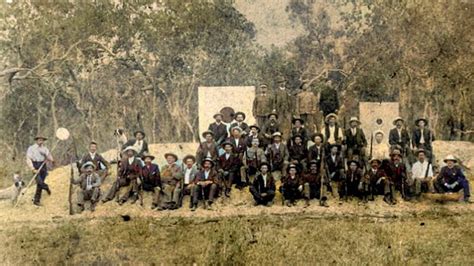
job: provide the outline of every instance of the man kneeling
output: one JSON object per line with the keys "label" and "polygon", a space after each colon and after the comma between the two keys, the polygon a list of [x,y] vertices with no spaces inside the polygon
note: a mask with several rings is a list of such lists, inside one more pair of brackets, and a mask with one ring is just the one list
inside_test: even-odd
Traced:
{"label": "man kneeling", "polygon": [[71,183],[80,185],[80,190],[77,195],[77,204],[80,208],[80,212],[84,211],[85,207],[85,202],[90,200],[90,210],[93,211],[95,210],[95,206],[99,198],[100,194],[100,190],[101,180],[99,175],[95,172],[95,165],[90,160],[82,165],[81,170],[83,172],[79,177],[79,179],[72,178]]}
{"label": "man kneeling", "polygon": [[214,168],[215,162],[210,158],[205,158],[202,162],[202,168],[197,174],[194,180],[193,205],[191,209],[193,211],[195,211],[197,207],[200,196],[204,202],[204,207],[206,210],[206,195],[208,202],[208,207],[210,210],[215,198],[218,191],[219,185],[219,177],[217,172]]}
{"label": "man kneeling", "polygon": [[268,163],[262,162],[260,166],[260,173],[254,180],[250,188],[250,192],[254,198],[255,202],[255,205],[262,205],[271,206],[273,202],[275,195],[275,182],[272,176],[269,172],[270,167]]}

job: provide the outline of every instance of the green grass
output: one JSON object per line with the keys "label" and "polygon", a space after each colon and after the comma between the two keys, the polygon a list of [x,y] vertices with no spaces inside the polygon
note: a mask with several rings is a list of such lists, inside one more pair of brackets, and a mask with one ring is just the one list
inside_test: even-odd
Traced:
{"label": "green grass", "polygon": [[452,215],[446,210],[423,213],[411,218],[325,218],[301,214],[278,216],[225,217],[212,219],[196,218],[164,218],[159,220],[151,218],[133,218],[126,222],[120,217],[97,220],[76,219],[59,221],[41,225],[29,224],[1,229],[4,246],[0,251],[2,262],[16,264],[115,264],[120,263],[132,265],[141,264],[172,264],[189,265],[194,263],[203,264],[267,265],[271,264],[284,265],[333,264],[432,264],[473,265],[474,216],[470,213],[463,215]]}

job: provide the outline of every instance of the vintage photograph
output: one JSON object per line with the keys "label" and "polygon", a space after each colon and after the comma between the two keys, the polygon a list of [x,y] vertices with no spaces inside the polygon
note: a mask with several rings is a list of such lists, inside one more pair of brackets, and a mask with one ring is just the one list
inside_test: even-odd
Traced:
{"label": "vintage photograph", "polygon": [[0,265],[474,265],[474,206],[470,193],[474,180],[474,0],[0,0],[0,150],[0,261]]}

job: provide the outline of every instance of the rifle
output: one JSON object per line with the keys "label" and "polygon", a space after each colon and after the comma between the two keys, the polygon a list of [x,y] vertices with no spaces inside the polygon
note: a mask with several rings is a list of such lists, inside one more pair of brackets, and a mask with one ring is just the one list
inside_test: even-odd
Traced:
{"label": "rifle", "polygon": [[323,200],[324,185],[325,175],[327,175],[326,171],[325,162],[325,148],[323,147],[321,148],[322,152],[322,155],[320,161],[320,176],[321,174],[320,183],[320,206],[324,206],[324,204],[326,200],[324,198]]}
{"label": "rifle", "polygon": [[74,212],[72,200],[73,189],[74,169],[74,163],[76,163],[76,167],[78,168],[78,172],[80,176],[80,170],[79,161],[77,161],[78,157],[76,144],[75,139],[72,135],[71,137],[72,141],[72,151],[73,153],[71,157],[71,163],[70,176],[71,178],[69,184],[68,198],[69,212],[70,216],[74,214]]}
{"label": "rifle", "polygon": [[[348,157],[348,151],[347,146],[346,144],[345,155],[343,154],[341,145],[341,156],[343,156],[344,171],[344,175],[341,177],[344,181],[344,200],[347,201],[348,199],[348,182],[347,182],[345,174],[347,173],[348,169],[347,161]],[[343,121],[344,132],[346,132],[346,116],[344,116]],[[344,144],[344,139],[343,142]],[[353,156],[352,154],[351,156]]]}
{"label": "rifle", "polygon": [[372,159],[373,145],[373,132],[371,132],[370,147],[369,160]]}

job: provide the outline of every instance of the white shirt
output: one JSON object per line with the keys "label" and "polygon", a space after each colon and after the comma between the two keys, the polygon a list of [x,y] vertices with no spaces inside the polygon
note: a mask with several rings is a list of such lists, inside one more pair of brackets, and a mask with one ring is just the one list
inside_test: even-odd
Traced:
{"label": "white shirt", "polygon": [[263,181],[264,183],[264,187],[266,187],[267,181],[267,175],[262,175]]}
{"label": "white shirt", "polygon": [[96,155],[96,153],[89,153],[92,160],[94,160],[94,159]]}
{"label": "white shirt", "polygon": [[41,146],[35,143],[34,145],[30,146],[27,150],[27,165],[31,168],[33,169],[33,163],[31,162],[41,162],[47,160],[48,160],[52,161],[53,159],[48,148],[43,145]]}
{"label": "white shirt", "polygon": [[424,144],[425,143],[424,134],[424,129],[420,129],[421,136],[420,139],[420,144]]}
{"label": "white shirt", "polygon": [[205,170],[204,173],[205,178],[207,181],[210,171],[211,170]]}
{"label": "white shirt", "polygon": [[132,164],[135,158],[136,157],[132,157],[128,158],[129,165],[130,164]]}
{"label": "white shirt", "polygon": [[401,129],[397,128],[398,135],[400,142],[402,140]]}
{"label": "white shirt", "polygon": [[225,154],[225,158],[227,161],[230,157],[230,154],[226,153]]}
{"label": "white shirt", "polygon": [[[429,163],[425,160],[422,164],[420,161],[415,162],[412,167],[412,173],[414,178],[425,178],[426,173],[427,169]],[[428,173],[427,177],[433,177],[432,165],[430,163],[430,166],[428,170]]]}
{"label": "white shirt", "polygon": [[235,139],[236,144],[235,147],[238,147],[239,145],[239,139]]}
{"label": "white shirt", "polygon": [[143,146],[143,140],[137,140],[134,145],[134,146],[137,151],[141,151]]}
{"label": "white shirt", "polygon": [[357,128],[351,128],[352,135],[355,136],[357,132]]}
{"label": "white shirt", "polygon": [[190,176],[192,169],[193,168],[186,168],[185,172],[184,181],[185,184],[189,184],[190,182]]}
{"label": "white shirt", "polygon": [[280,143],[275,143],[276,150],[277,149],[279,149]]}

